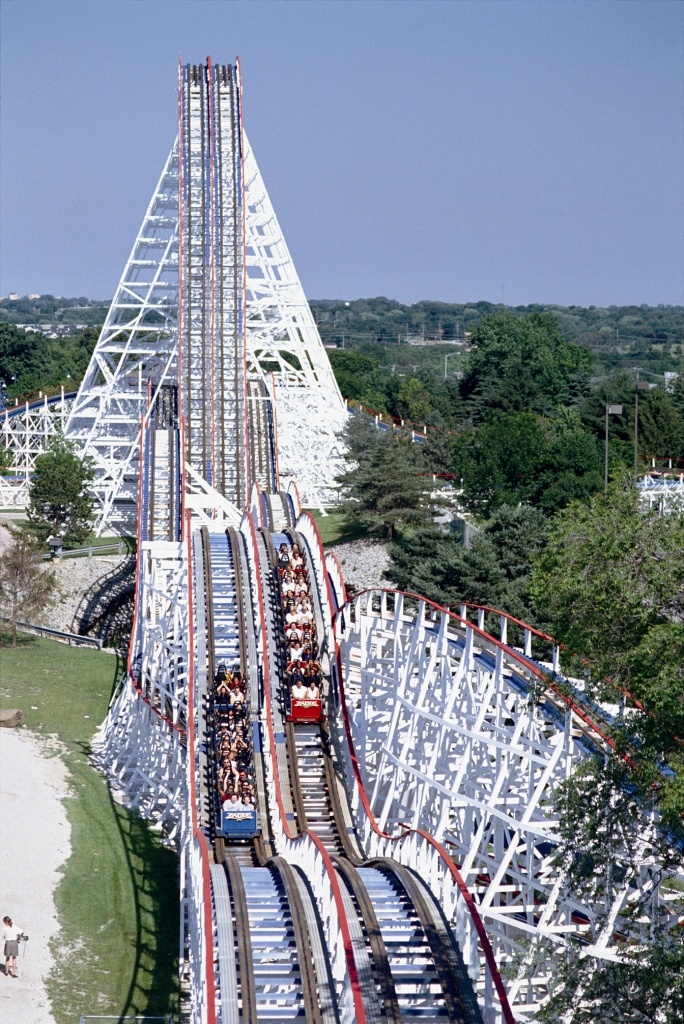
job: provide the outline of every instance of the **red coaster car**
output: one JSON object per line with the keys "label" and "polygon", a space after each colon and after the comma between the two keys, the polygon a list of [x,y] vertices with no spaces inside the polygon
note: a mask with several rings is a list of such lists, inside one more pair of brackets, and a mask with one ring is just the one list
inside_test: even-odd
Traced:
{"label": "red coaster car", "polygon": [[323,702],[321,698],[316,699],[310,698],[299,698],[291,697],[290,713],[287,717],[288,721],[297,722],[320,722],[323,715]]}

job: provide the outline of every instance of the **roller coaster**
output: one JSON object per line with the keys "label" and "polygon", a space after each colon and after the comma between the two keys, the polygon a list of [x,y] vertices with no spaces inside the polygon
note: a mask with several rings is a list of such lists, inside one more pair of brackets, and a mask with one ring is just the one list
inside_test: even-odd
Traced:
{"label": "roller coaster", "polygon": [[[126,672],[94,744],[95,756],[126,804],[160,825],[181,857],[181,975],[184,1019],[195,1024],[252,1024],[300,1019],[316,1024],[446,1021],[473,1024],[531,1020],[550,992],[558,955],[572,936],[594,957],[619,958],[621,910],[646,894],[661,915],[668,913],[653,835],[658,823],[644,812],[637,856],[615,866],[600,907],[585,905],[567,886],[567,866],[559,862],[553,792],[589,753],[609,754],[609,710],[589,704],[579,682],[563,678],[556,641],[492,608],[443,608],[415,595],[377,589],[348,597],[339,563],[323,549],[314,519],[301,507],[323,505],[332,494],[342,455],[338,435],[347,414],[243,127],[240,67],[207,63],[179,66],[178,135],[141,226],[84,381],[70,405],[65,433],[95,462],[99,529],[138,530],[135,608]],[[288,565],[296,567],[304,612],[299,620],[290,615]]]}

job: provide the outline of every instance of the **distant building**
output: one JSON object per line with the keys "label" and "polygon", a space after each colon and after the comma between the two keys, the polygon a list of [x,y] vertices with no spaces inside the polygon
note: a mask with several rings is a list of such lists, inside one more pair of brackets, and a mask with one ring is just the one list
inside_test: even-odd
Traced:
{"label": "distant building", "polygon": [[65,337],[87,328],[87,324],[54,324],[50,323],[32,324],[22,324],[15,325],[20,329],[22,329],[27,333],[41,333],[51,339],[55,339]]}

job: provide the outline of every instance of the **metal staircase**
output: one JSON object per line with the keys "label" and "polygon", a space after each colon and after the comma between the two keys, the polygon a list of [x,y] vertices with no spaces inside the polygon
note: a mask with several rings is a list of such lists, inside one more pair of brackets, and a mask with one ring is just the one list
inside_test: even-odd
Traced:
{"label": "metal staircase", "polygon": [[317,724],[299,724],[295,727],[289,726],[292,732],[296,754],[296,766],[301,804],[305,817],[306,826],[317,834],[329,852],[337,854],[343,853],[343,847],[340,840],[330,797],[321,735],[321,727]]}
{"label": "metal staircase", "polygon": [[222,532],[209,535],[211,562],[212,597],[213,605],[213,640],[215,665],[213,671],[219,663],[225,663],[228,667],[241,662],[241,638],[236,581],[236,569],[228,536]]}
{"label": "metal staircase", "polygon": [[173,530],[173,501],[172,494],[173,476],[171,468],[173,438],[171,430],[165,429],[155,429],[152,434],[153,444],[152,479],[152,503],[151,507],[152,519],[150,525],[149,540],[165,540],[172,539],[170,534]]}
{"label": "metal staircase", "polygon": [[252,963],[258,1021],[277,1023],[305,1017],[301,971],[292,918],[282,882],[271,870],[263,868],[243,868],[242,875],[247,905],[252,951]]}

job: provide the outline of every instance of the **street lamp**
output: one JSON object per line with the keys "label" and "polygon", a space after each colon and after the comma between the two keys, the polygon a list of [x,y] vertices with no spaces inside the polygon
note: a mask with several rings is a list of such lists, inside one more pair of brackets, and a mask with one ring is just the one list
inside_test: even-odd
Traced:
{"label": "street lamp", "polygon": [[619,404],[607,404],[605,408],[605,461],[604,484],[604,491],[607,492],[608,486],[608,447],[609,425],[609,415],[621,415],[623,412],[623,406]]}
{"label": "street lamp", "polygon": [[449,358],[455,355],[459,355],[459,353],[455,352],[454,353],[450,353],[446,355],[445,356],[444,378],[446,381],[447,377],[447,362]]}
{"label": "street lamp", "polygon": [[635,394],[635,414],[634,437],[634,475],[636,481],[638,474],[638,395],[640,390],[645,391],[650,390],[650,384],[644,381],[639,381],[638,376],[638,369],[637,374]]}

